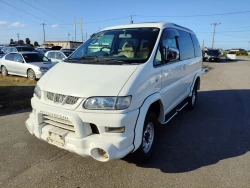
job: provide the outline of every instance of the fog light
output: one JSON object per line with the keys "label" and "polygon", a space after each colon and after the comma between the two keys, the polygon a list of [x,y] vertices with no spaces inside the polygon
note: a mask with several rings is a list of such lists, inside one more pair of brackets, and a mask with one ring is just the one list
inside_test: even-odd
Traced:
{"label": "fog light", "polygon": [[98,148],[97,151],[98,149],[98,153],[101,157],[105,158],[108,158],[108,154],[102,149]]}
{"label": "fog light", "polygon": [[124,133],[125,131],[125,127],[105,127],[105,131],[109,133]]}

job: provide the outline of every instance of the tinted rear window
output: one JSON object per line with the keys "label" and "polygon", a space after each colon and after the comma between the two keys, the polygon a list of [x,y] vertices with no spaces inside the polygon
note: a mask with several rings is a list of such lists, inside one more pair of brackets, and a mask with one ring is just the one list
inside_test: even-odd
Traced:
{"label": "tinted rear window", "polygon": [[193,42],[195,54],[196,57],[200,57],[201,55],[201,49],[199,43],[199,42],[196,36],[192,34],[190,34]]}
{"label": "tinted rear window", "polygon": [[20,52],[26,51],[30,52],[34,51],[34,48],[28,47],[16,47],[16,49]]}
{"label": "tinted rear window", "polygon": [[193,58],[195,57],[193,44],[190,34],[188,32],[180,30],[178,30],[180,37],[179,35],[178,40],[180,51],[180,60],[183,60]]}

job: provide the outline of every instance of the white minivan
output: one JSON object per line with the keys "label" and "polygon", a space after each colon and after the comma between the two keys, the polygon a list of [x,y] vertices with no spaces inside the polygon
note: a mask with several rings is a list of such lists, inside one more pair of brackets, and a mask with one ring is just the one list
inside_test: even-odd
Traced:
{"label": "white minivan", "polygon": [[146,162],[153,154],[157,133],[154,129],[158,126],[163,126],[185,107],[194,108],[197,97],[197,91],[200,87],[200,77],[202,69],[202,59],[201,50],[196,35],[190,29],[171,23],[141,23],[111,27],[94,34],[62,63],[58,63],[43,76],[37,84],[31,102],[33,110],[26,122],[26,126],[30,133],[41,139],[66,150],[77,153],[82,156],[90,156],[99,161],[105,162],[110,160],[121,158],[133,152],[142,161]]}

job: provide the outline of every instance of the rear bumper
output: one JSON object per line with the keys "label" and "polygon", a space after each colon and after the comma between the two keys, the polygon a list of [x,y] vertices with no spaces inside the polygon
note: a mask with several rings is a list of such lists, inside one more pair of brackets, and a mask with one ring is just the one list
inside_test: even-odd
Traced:
{"label": "rear bumper", "polygon": [[[62,109],[43,104],[34,96],[32,99],[32,104],[33,110],[25,124],[30,133],[35,135],[36,137],[56,146],[72,152],[74,152],[82,156],[91,156],[97,160],[105,162],[113,159],[122,158],[133,150],[134,128],[139,111],[137,110],[124,114],[112,114],[90,113],[85,113]],[[65,119],[73,124],[73,130],[69,130],[44,122],[45,113],[50,115],[54,114],[58,117]],[[109,133],[105,132],[105,127],[125,127],[125,133]],[[107,153],[108,157],[104,158],[97,154],[97,149],[102,149]],[[99,131],[99,134],[93,134],[90,124],[95,124]]]}

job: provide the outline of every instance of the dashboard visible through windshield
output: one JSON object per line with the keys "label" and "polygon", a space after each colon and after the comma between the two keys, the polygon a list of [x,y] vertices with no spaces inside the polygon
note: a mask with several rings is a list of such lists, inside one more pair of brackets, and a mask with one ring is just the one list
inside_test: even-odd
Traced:
{"label": "dashboard visible through windshield", "polygon": [[150,56],[155,44],[157,38],[159,33],[159,28],[129,28],[127,29],[120,29],[103,31],[96,34],[93,34],[91,38],[87,41],[80,47],[65,61],[68,62],[85,61],[91,63],[93,63],[96,61],[89,61],[90,59],[104,59],[106,58],[119,61],[119,62],[130,63],[145,63]]}

